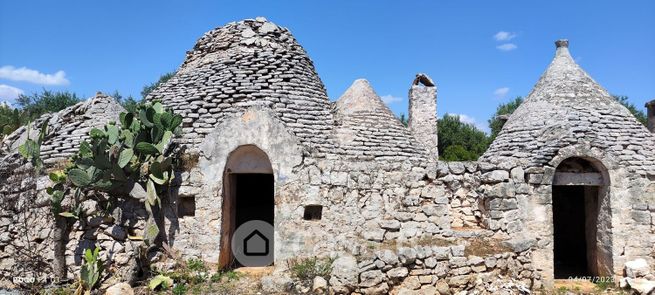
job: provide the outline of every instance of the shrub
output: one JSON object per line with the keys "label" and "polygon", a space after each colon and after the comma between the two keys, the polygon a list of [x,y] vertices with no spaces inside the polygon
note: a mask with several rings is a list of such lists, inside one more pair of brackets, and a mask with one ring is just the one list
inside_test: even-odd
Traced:
{"label": "shrub", "polygon": [[331,264],[332,266],[333,259],[320,259],[316,257],[310,258],[297,258],[288,260],[287,263],[291,272],[292,276],[302,280],[307,280],[312,279],[317,276],[328,277],[332,269]]}
{"label": "shrub", "polygon": [[600,291],[604,291],[606,290],[614,287],[614,285],[613,281],[609,280],[602,279],[595,282],[596,288]]}
{"label": "shrub", "polygon": [[92,290],[99,281],[101,273],[103,269],[103,263],[99,259],[99,252],[100,248],[96,247],[93,251],[90,249],[86,249],[84,252],[84,263],[80,270],[80,278],[79,276],[80,283],[77,291],[84,290],[88,291]]}
{"label": "shrub", "polygon": [[191,271],[199,272],[203,272],[207,271],[207,268],[205,264],[202,260],[192,258],[187,261],[187,268]]}
{"label": "shrub", "polygon": [[179,283],[172,289],[172,293],[175,295],[183,295],[187,293],[188,287],[183,283]]}

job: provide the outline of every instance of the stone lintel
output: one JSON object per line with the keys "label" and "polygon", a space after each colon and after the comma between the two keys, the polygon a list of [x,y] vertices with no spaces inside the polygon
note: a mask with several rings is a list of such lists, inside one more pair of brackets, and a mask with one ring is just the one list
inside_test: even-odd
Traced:
{"label": "stone lintel", "polygon": [[579,185],[596,186],[600,186],[604,185],[603,177],[601,173],[595,172],[578,173],[570,172],[556,172],[554,176],[553,185]]}

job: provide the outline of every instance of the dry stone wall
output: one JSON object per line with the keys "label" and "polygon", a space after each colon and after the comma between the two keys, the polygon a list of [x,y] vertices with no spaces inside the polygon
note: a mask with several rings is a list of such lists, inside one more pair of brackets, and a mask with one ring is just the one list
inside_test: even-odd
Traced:
{"label": "dry stone wall", "polygon": [[[547,281],[552,281],[553,266],[553,219],[552,186],[557,167],[564,160],[574,157],[594,162],[603,175],[605,186],[601,188],[598,198],[599,214],[597,218],[598,234],[599,267],[602,273],[622,274],[623,263],[636,258],[655,259],[653,255],[652,236],[641,234],[652,231],[653,222],[648,220],[650,206],[655,200],[655,137],[603,88],[575,63],[568,50],[568,40],[556,41],[557,51],[555,57],[523,104],[512,114],[500,133],[479,161],[483,180],[486,175],[505,180],[486,188],[488,215],[482,216],[486,225],[491,230],[506,227],[505,234],[518,234],[535,239],[536,247],[533,257]],[[504,191],[509,198],[491,198]]]}
{"label": "dry stone wall", "polygon": [[50,266],[53,260],[53,252],[51,236],[54,227],[49,208],[48,199],[37,198],[37,182],[33,168],[29,163],[25,164],[21,156],[13,154],[3,158],[3,162],[0,166],[0,172],[2,183],[0,190],[1,199],[0,204],[0,286],[6,287],[12,286],[14,280],[29,279],[37,277],[42,278],[50,273]]}
{"label": "dry stone wall", "polygon": [[599,263],[601,274],[614,274],[616,278],[622,274],[624,263],[637,258],[644,258],[650,262],[653,258],[653,236],[642,234],[652,232],[653,228],[651,204],[655,201],[655,182],[631,172],[617,164],[619,160],[613,158],[611,154],[588,146],[573,145],[560,149],[548,165],[524,169],[518,162],[505,161],[501,166],[480,162],[481,178],[480,194],[484,196],[484,209],[482,213],[482,222],[485,228],[493,231],[495,237],[502,238],[517,236],[524,237],[534,242],[533,260],[537,271],[541,272],[546,282],[552,282],[553,266],[553,205],[552,194],[553,180],[556,168],[561,161],[573,157],[587,157],[606,164],[605,177],[609,179],[609,186],[599,188],[598,201],[598,215],[596,221],[598,238],[597,243],[600,258]]}
{"label": "dry stone wall", "polygon": [[416,77],[409,91],[409,106],[408,127],[416,139],[426,147],[430,156],[434,158],[438,158],[438,138],[437,121],[437,102],[436,97],[437,88],[433,81],[425,74],[419,73]]}
{"label": "dry stone wall", "polygon": [[393,290],[395,294],[450,294],[462,291],[486,293],[493,293],[501,291],[512,293],[541,288],[540,274],[533,270],[529,251],[517,252],[489,253],[482,257],[467,253],[467,248],[464,244],[455,246],[424,246],[402,247],[392,250],[377,250],[374,257],[361,259],[358,263],[360,281],[357,285],[350,285],[344,284],[337,278],[329,282],[334,283],[334,289],[339,291],[346,289],[366,294],[383,294]]}
{"label": "dry stone wall", "polygon": [[[136,251],[139,241],[128,241],[127,235],[142,236],[146,215],[145,209],[142,204],[134,200],[125,200],[91,192],[86,196],[87,200],[82,203],[82,219],[67,219],[63,228],[63,239],[57,239],[55,221],[51,211],[50,200],[43,190],[50,185],[49,177],[35,175],[33,167],[29,164],[25,164],[22,158],[17,156],[13,165],[1,166],[0,173],[6,173],[9,168],[12,172],[6,181],[20,185],[4,186],[0,211],[0,288],[24,287],[36,282],[43,284],[55,283],[61,280],[76,280],[82,261],[83,250],[97,247],[101,248],[101,258],[109,271],[104,274],[112,278],[104,284],[133,280],[136,272]],[[64,278],[58,278],[55,273],[57,262],[56,256],[63,261],[66,272]],[[62,245],[64,256],[54,253],[58,244]],[[70,194],[62,205],[67,206],[72,198]],[[106,208],[113,208],[109,212]]]}
{"label": "dry stone wall", "polygon": [[69,225],[68,235],[65,245],[65,261],[68,269],[66,277],[70,280],[75,280],[83,260],[83,253],[85,249],[93,249],[98,246],[101,250],[100,259],[105,262],[108,273],[104,273],[109,279],[102,283],[106,286],[116,283],[126,281],[130,282],[136,279],[139,269],[137,262],[139,248],[141,241],[128,239],[128,236],[142,236],[146,220],[148,215],[142,203],[132,199],[115,199],[110,203],[107,196],[92,194],[82,203],[83,211],[83,218],[76,220]]}
{"label": "dry stone wall", "polygon": [[[116,121],[123,108],[111,97],[99,93],[94,97],[56,113],[43,115],[30,126],[21,127],[4,140],[0,149],[0,228],[0,287],[13,286],[14,282],[27,283],[34,279],[52,281],[53,267],[55,260],[54,245],[58,244],[54,238],[55,224],[50,205],[50,198],[45,192],[45,187],[52,185],[46,174],[50,170],[62,169],[70,156],[76,154],[80,142],[86,139],[91,128],[103,126],[111,121]],[[91,228],[97,228],[102,222],[98,223],[98,216],[92,221],[79,221],[70,228],[70,236],[66,237],[68,241],[66,260],[69,278],[73,279],[81,261],[81,253],[86,245],[95,244],[95,238],[86,231]],[[38,137],[38,127],[44,122],[48,122],[48,133],[41,147],[41,157],[44,163],[42,173],[38,175],[33,166],[18,154],[17,147],[25,141],[27,137],[34,139]],[[87,204],[89,216],[95,216],[99,209]]]}
{"label": "dry stone wall", "polygon": [[[608,184],[600,198],[600,252],[607,257],[602,266],[615,275],[623,271],[623,263],[640,257],[655,265],[655,150],[655,139],[573,62],[565,47],[560,46],[557,56],[524,104],[515,112],[485,155],[478,162],[438,162],[428,143],[437,137],[424,129],[410,131],[397,120],[365,80],[358,80],[335,104],[331,104],[309,58],[288,30],[260,18],[230,24],[206,33],[189,53],[176,75],[150,94],[148,100],[158,100],[184,117],[177,155],[182,161],[171,196],[157,215],[162,229],[161,238],[186,258],[199,258],[210,263],[218,262],[223,239],[225,183],[231,157],[244,145],[265,153],[274,177],[275,266],[278,271],[286,271],[286,260],[293,257],[336,257],[330,285],[337,293],[358,292],[369,294],[396,292],[400,294],[458,290],[513,293],[553,284],[552,182],[558,164],[570,157],[594,158],[603,165]],[[109,268],[106,284],[133,279],[137,271],[137,244],[127,237],[142,235],[146,213],[141,202],[90,192],[82,207],[84,218],[67,223],[63,239],[56,240],[54,221],[43,189],[50,184],[46,176],[37,175],[14,150],[28,135],[36,137],[36,129],[21,128],[0,146],[0,194],[0,287],[14,287],[14,277],[51,273],[59,260],[54,245],[63,245],[68,279],[79,270],[82,250],[98,245]],[[121,107],[100,93],[96,98],[38,120],[50,122],[51,133],[42,149],[48,170],[73,154],[90,129],[116,119]],[[323,214],[319,220],[305,220],[303,212],[309,206],[320,206]],[[427,82],[413,93],[427,100],[437,91]],[[479,251],[479,241],[498,246],[497,252]],[[416,109],[412,117],[428,122],[434,118]],[[160,254],[148,253],[147,262],[159,263]]]}
{"label": "dry stone wall", "polygon": [[[198,167],[182,174],[178,198],[193,198],[196,203],[195,215],[171,220],[170,227],[175,229],[175,234],[169,234],[169,242],[176,247],[187,257],[195,257],[215,263],[220,245],[219,229],[221,222],[222,175],[229,153],[243,143],[254,144],[267,154],[273,167],[276,181],[275,194],[275,222],[276,234],[275,265],[284,270],[288,258],[321,256],[352,257],[357,260],[352,291],[358,290],[369,293],[406,289],[405,291],[436,288],[439,281],[451,282],[450,288],[468,290],[491,287],[491,282],[501,274],[508,280],[515,279],[516,286],[530,287],[540,283],[540,274],[535,272],[528,258],[533,241],[513,241],[507,234],[499,235],[486,229],[482,217],[486,215],[484,191],[478,188],[510,181],[509,171],[505,177],[481,173],[477,162],[420,162],[407,159],[403,161],[366,160],[314,157],[307,153],[303,159],[293,160],[285,150],[298,148],[302,152],[302,144],[292,136],[273,112],[255,108],[227,120],[217,127],[216,134],[229,134],[224,138],[209,136],[212,140],[204,143]],[[465,241],[482,238],[496,239],[499,244],[503,240],[518,246],[506,249],[507,253],[476,259],[473,254],[464,255]],[[386,265],[377,261],[375,250],[390,246],[394,250],[424,253],[414,257],[412,262]],[[318,220],[303,220],[303,208],[309,205],[322,205],[322,218]],[[431,243],[437,244],[443,239],[453,241],[453,246],[435,246],[437,253],[447,252],[446,256],[432,253]],[[493,259],[512,262],[498,268],[492,263]],[[401,245],[418,245],[422,241],[427,246],[419,249]],[[478,282],[474,279],[479,273],[489,278]],[[500,199],[507,198],[502,190],[493,195]],[[283,163],[296,163],[291,167],[278,166]],[[431,264],[439,261],[440,269]],[[484,264],[485,258],[489,260],[489,267]],[[277,139],[269,142],[263,138]]]}

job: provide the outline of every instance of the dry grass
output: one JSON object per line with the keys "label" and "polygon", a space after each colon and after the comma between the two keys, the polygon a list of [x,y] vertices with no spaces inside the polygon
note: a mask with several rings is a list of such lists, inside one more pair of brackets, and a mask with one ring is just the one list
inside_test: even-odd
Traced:
{"label": "dry grass", "polygon": [[571,294],[571,292],[575,294],[627,294],[623,290],[616,288],[612,286],[602,286],[598,284],[595,284],[590,281],[576,280],[560,279],[556,279],[554,283],[554,289],[550,292],[545,292],[541,294]]}
{"label": "dry grass", "polygon": [[331,266],[334,259],[328,258],[316,258],[318,257],[303,258],[295,257],[287,260],[287,264],[292,276],[301,280],[308,280],[312,279],[317,276],[320,276],[325,278],[329,277],[332,268]]}
{"label": "dry grass", "polygon": [[423,237],[408,239],[410,240],[384,240],[383,242],[379,243],[368,242],[368,249],[375,251],[378,250],[390,250],[395,251],[402,247],[432,246],[444,247],[456,245],[456,241],[452,240],[448,240],[440,237],[428,236],[423,236]]}
{"label": "dry grass", "polygon": [[46,166],[46,173],[49,173],[57,171],[62,171],[68,168],[72,163],[69,159],[62,159]]}
{"label": "dry grass", "polygon": [[179,161],[179,168],[183,171],[190,171],[194,168],[197,167],[199,160],[199,154],[195,153],[185,153],[180,156]]}
{"label": "dry grass", "polygon": [[443,247],[456,245],[455,241],[451,240],[447,240],[442,238],[431,236],[425,236],[416,240],[416,242],[412,245],[419,246],[436,246]]}
{"label": "dry grass", "polygon": [[508,252],[514,252],[508,246],[503,245],[501,241],[494,239],[472,238],[467,240],[469,243],[469,245],[465,247],[465,256],[477,256],[482,257],[491,256],[496,254],[500,254]]}

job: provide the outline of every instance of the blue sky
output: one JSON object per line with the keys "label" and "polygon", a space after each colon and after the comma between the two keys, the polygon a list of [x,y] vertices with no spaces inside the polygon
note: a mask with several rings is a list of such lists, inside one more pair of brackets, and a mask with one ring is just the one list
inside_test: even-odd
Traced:
{"label": "blue sky", "polygon": [[261,16],[290,29],[312,58],[332,100],[338,98],[356,78],[367,78],[395,113],[407,113],[407,91],[416,72],[426,72],[438,85],[438,112],[462,114],[480,126],[484,126],[498,104],[528,93],[553,57],[555,39],[569,38],[572,55],[592,77],[612,93],[629,96],[631,102],[641,108],[647,100],[655,99],[655,1],[321,1],[23,1],[0,1],[0,101],[10,101],[19,91],[30,93],[42,89],[69,90],[87,97],[98,91],[109,92],[117,90],[124,95],[138,96],[143,85],[153,82],[163,73],[176,69],[183,61],[185,54],[204,32],[231,21]]}

